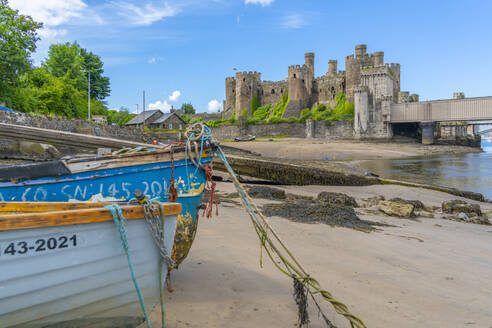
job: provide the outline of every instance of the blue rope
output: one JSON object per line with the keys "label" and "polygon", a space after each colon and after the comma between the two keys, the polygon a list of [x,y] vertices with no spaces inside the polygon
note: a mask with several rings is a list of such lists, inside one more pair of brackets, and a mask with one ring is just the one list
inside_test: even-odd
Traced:
{"label": "blue rope", "polygon": [[135,288],[139,299],[140,305],[144,314],[147,325],[148,328],[152,328],[150,321],[144,302],[143,296],[139,286],[131,259],[128,238],[128,232],[127,234],[125,219],[121,210],[120,206],[117,204],[112,204],[110,205],[106,205],[105,208],[108,208],[111,212],[119,234],[119,238],[122,246],[126,254],[129,267]]}

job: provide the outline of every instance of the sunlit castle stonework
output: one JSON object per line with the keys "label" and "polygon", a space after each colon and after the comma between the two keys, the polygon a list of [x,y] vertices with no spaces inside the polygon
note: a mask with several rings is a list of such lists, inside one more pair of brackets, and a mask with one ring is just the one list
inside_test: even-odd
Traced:
{"label": "sunlit castle stonework", "polygon": [[304,65],[292,65],[288,67],[287,79],[280,81],[262,81],[260,72],[238,72],[235,77],[226,77],[226,98],[224,102],[224,117],[231,117],[235,112],[238,117],[245,110],[249,111],[251,102],[256,96],[259,106],[278,103],[282,99],[282,95],[288,93],[290,101],[283,117],[293,116],[298,117],[302,109],[322,104],[331,106],[335,104],[336,95],[341,92],[345,93],[349,101],[353,102],[358,88],[362,86],[368,87],[371,91],[375,109],[380,108],[381,101],[390,99],[394,102],[411,102],[418,101],[418,95],[407,92],[400,92],[400,63],[384,63],[384,52],[375,52],[368,55],[366,44],[355,45],[355,53],[345,57],[345,71],[338,70],[338,60],[328,60],[328,72],[320,77],[315,77],[314,63],[315,57],[314,53],[306,53]]}

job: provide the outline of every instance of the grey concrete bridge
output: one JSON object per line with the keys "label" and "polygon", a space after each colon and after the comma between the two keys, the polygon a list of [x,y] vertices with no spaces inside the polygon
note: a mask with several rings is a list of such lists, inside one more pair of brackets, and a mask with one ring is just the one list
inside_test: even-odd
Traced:
{"label": "grey concrete bridge", "polygon": [[391,104],[390,107],[389,123],[393,124],[404,123],[420,123],[422,130],[422,142],[425,144],[432,144],[434,140],[435,122],[467,122],[468,125],[474,125],[473,130],[477,136],[491,131],[484,128],[480,129],[476,126],[484,124],[490,124],[492,117],[492,97],[476,97],[470,98],[453,99],[406,103]]}
{"label": "grey concrete bridge", "polygon": [[461,121],[479,121],[492,120],[492,97],[477,97],[475,98],[451,99],[420,102],[391,104],[390,109],[390,123],[432,122]]}

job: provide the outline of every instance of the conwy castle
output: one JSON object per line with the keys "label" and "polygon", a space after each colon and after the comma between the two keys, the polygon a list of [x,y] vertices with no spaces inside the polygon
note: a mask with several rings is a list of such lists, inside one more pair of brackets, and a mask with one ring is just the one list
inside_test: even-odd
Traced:
{"label": "conwy castle", "polygon": [[384,63],[384,52],[366,53],[367,46],[363,44],[355,46],[355,54],[348,55],[345,60],[345,71],[337,70],[337,60],[329,60],[327,74],[315,78],[314,53],[306,53],[304,65],[293,65],[288,67],[288,74],[285,81],[261,81],[261,72],[238,72],[235,77],[226,77],[226,98],[224,104],[224,116],[230,116],[235,112],[238,117],[244,109],[249,110],[253,97],[257,97],[259,107],[268,104],[275,104],[280,101],[284,93],[289,92],[290,103],[283,117],[298,116],[302,109],[320,104],[334,105],[336,94],[344,91],[349,101],[353,102],[358,88],[363,85],[373,89],[375,97],[390,96],[397,102],[411,102],[418,101],[418,95],[400,91],[400,63]]}
{"label": "conwy castle", "polygon": [[289,66],[286,81],[261,81],[261,72],[238,72],[235,77],[226,77],[226,98],[224,102],[224,117],[230,117],[234,112],[238,118],[244,110],[249,111],[253,97],[257,98],[259,106],[278,103],[282,99],[282,95],[288,92],[290,100],[283,117],[299,117],[300,112],[305,108],[310,108],[319,104],[334,106],[337,93],[344,92],[348,100],[356,103],[356,116],[354,122],[355,136],[365,134],[374,137],[390,137],[387,124],[384,116],[388,114],[388,109],[391,102],[397,103],[418,102],[420,96],[400,90],[400,63],[384,63],[384,52],[367,53],[367,48],[365,44],[355,46],[355,53],[345,57],[345,71],[337,70],[337,60],[329,60],[327,74],[315,78],[314,63],[314,53],[305,53],[305,62],[302,66],[298,65]]}

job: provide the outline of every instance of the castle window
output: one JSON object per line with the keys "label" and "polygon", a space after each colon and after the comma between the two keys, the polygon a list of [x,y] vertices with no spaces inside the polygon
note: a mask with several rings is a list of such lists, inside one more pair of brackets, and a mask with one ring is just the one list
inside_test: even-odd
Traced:
{"label": "castle window", "polygon": [[243,78],[243,81],[245,81],[245,78]]}
{"label": "castle window", "polygon": [[275,94],[275,90],[273,88],[271,91],[271,94]]}
{"label": "castle window", "polygon": [[283,93],[283,88],[281,88],[280,92]]}
{"label": "castle window", "polygon": [[232,92],[235,93],[235,89],[232,89]]}
{"label": "castle window", "polygon": [[293,76],[294,80],[296,78],[296,74],[294,74]]}

